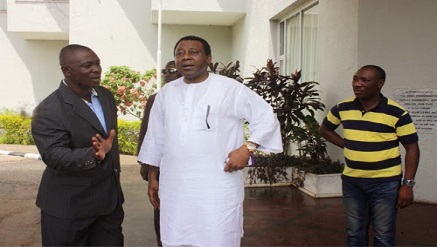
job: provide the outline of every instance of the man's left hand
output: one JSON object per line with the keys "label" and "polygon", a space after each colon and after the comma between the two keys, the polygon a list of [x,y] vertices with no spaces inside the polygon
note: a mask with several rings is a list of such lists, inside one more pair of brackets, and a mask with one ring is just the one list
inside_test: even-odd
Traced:
{"label": "man's left hand", "polygon": [[413,203],[414,195],[413,188],[411,188],[405,185],[402,185],[399,190],[398,195],[397,203],[396,207],[400,209],[408,206],[412,204]]}

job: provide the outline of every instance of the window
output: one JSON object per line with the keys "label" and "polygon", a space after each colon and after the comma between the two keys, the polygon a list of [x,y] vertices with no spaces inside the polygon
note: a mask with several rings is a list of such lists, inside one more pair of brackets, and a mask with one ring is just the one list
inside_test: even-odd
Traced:
{"label": "window", "polygon": [[0,11],[6,11],[7,9],[7,0],[0,0]]}
{"label": "window", "polygon": [[302,70],[302,81],[317,81],[318,67],[317,61],[318,47],[317,39],[318,33],[318,2],[315,2],[300,9],[283,19],[279,24],[279,64],[282,74],[290,74],[297,70]]}

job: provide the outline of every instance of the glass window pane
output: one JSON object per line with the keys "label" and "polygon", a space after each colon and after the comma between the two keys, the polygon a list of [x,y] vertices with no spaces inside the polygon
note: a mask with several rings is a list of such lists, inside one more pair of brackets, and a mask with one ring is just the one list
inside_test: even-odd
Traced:
{"label": "glass window pane", "polygon": [[280,52],[279,50],[279,55],[284,55],[284,34],[285,30],[284,29],[285,24],[286,23],[282,22],[280,24],[279,36],[280,34],[279,39],[279,46]]}
{"label": "glass window pane", "polygon": [[288,74],[292,73],[296,70],[300,70],[300,36],[299,19],[300,15],[298,14],[286,20],[286,73]]}
{"label": "glass window pane", "polygon": [[302,43],[302,81],[317,81],[318,61],[317,57],[318,51],[317,36],[318,38],[318,5],[316,5],[303,12],[303,16]]}
{"label": "glass window pane", "polygon": [[280,60],[279,63],[279,72],[282,76],[283,75],[285,74],[284,67],[284,60]]}
{"label": "glass window pane", "polygon": [[7,0],[0,0],[0,11],[6,11],[7,9]]}

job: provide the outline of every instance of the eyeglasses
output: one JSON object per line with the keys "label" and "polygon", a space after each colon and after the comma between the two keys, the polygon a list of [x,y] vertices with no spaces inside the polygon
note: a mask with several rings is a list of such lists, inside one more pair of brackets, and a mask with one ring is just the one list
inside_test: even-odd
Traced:
{"label": "eyeglasses", "polygon": [[178,70],[174,68],[169,68],[171,69],[162,69],[161,72],[163,75],[169,75],[174,74],[178,72]]}

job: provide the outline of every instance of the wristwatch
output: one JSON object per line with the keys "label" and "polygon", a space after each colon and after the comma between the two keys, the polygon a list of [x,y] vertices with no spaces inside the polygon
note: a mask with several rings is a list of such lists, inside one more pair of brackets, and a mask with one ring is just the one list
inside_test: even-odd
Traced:
{"label": "wristwatch", "polygon": [[403,179],[402,184],[402,185],[406,185],[408,187],[413,188],[415,186],[416,182],[413,180]]}
{"label": "wristwatch", "polygon": [[255,144],[251,142],[245,142],[244,144],[247,148],[250,153],[254,153],[257,149],[257,148],[256,144]]}

